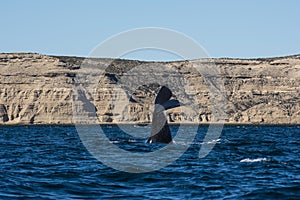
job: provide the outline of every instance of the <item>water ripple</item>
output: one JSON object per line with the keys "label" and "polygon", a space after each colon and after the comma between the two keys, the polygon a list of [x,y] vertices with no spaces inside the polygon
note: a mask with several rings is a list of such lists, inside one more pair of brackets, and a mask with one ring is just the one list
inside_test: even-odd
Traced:
{"label": "water ripple", "polygon": [[[300,136],[299,126],[225,126],[221,138],[212,142],[217,144],[206,158],[199,159],[198,155],[207,127],[199,127],[198,133],[194,141],[190,143],[174,143],[174,145],[186,145],[190,148],[176,161],[170,165],[158,171],[144,174],[133,174],[117,171],[102,164],[91,155],[82,144],[73,126],[9,126],[0,128],[0,199],[28,198],[39,199],[101,199],[105,198],[136,199],[222,199],[300,199]],[[124,135],[115,125],[106,127],[111,142],[128,151],[149,152],[163,147],[164,145],[146,144],[144,139],[137,139]],[[175,133],[178,127],[171,127]]]}

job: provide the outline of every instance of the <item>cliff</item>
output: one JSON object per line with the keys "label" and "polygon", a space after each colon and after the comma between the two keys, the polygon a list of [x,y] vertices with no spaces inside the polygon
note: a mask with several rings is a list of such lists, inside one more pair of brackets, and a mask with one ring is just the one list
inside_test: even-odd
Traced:
{"label": "cliff", "polygon": [[[81,69],[84,58],[75,57],[51,56],[27,53],[1,53],[0,58],[0,124],[73,124],[72,98],[75,94],[73,89],[77,74]],[[198,60],[204,63],[214,63],[221,75],[220,79],[224,82],[226,105],[223,109],[226,115],[225,123],[268,124],[300,124],[300,55],[286,57],[253,59],[231,59],[227,58]],[[103,73],[104,75],[99,82],[91,103],[96,107],[99,123],[149,123],[152,117],[151,112],[155,94],[159,87],[155,84],[139,87],[130,98],[129,103],[125,110],[117,110],[111,101],[128,102],[128,97],[124,94],[114,92],[115,86],[126,72],[141,64],[153,65],[157,63],[127,60],[95,59],[89,59],[90,64],[96,66],[110,63],[108,68]],[[167,112],[169,122],[178,122],[187,120],[197,123],[210,123],[212,115],[211,106],[211,98],[204,79],[201,75],[193,72],[188,61],[180,61],[176,62],[166,62],[158,63],[169,68],[174,68],[194,86],[199,105],[196,116],[188,116],[177,107]],[[139,73],[153,73],[152,77],[164,77],[164,70],[151,72],[146,70]],[[79,100],[75,97],[75,101]],[[90,99],[92,97],[84,97]]]}

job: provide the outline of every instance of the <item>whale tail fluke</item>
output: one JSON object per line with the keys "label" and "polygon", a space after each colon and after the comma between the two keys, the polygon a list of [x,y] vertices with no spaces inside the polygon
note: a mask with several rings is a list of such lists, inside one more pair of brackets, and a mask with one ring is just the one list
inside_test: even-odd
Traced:
{"label": "whale tail fluke", "polygon": [[155,100],[155,105],[152,122],[151,131],[151,136],[148,138],[147,143],[168,143],[172,142],[172,138],[170,129],[165,115],[163,111],[166,110],[180,106],[180,104],[178,100],[170,99],[172,97],[172,93],[169,88],[163,86],[158,93]]}

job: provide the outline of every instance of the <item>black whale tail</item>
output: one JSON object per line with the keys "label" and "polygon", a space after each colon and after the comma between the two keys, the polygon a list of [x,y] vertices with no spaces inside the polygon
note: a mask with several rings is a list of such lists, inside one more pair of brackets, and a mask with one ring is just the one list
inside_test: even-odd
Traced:
{"label": "black whale tail", "polygon": [[158,93],[155,100],[155,105],[152,122],[151,131],[151,136],[148,138],[147,143],[168,143],[172,142],[172,138],[170,129],[165,115],[163,111],[166,110],[180,106],[180,104],[178,100],[170,100],[171,96],[172,98],[172,93],[169,88],[163,86]]}

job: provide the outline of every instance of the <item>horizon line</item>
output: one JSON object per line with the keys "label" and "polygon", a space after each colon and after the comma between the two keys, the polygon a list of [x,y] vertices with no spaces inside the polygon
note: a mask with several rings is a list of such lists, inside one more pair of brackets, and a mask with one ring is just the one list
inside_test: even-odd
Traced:
{"label": "horizon line", "polygon": [[194,58],[190,59],[166,60],[144,60],[136,58],[126,58],[118,57],[120,58],[106,57],[92,57],[81,55],[61,54],[51,54],[34,52],[28,51],[29,52],[22,51],[18,51],[20,52],[0,52],[0,54],[34,54],[47,56],[56,57],[67,57],[71,58],[92,59],[113,59],[128,60],[146,62],[171,62],[190,61],[204,59],[227,59],[246,60],[252,60],[269,59],[288,58],[300,56],[300,53],[284,55],[278,55],[262,57],[263,56],[251,57],[230,57],[226,56],[214,57],[210,57]]}

